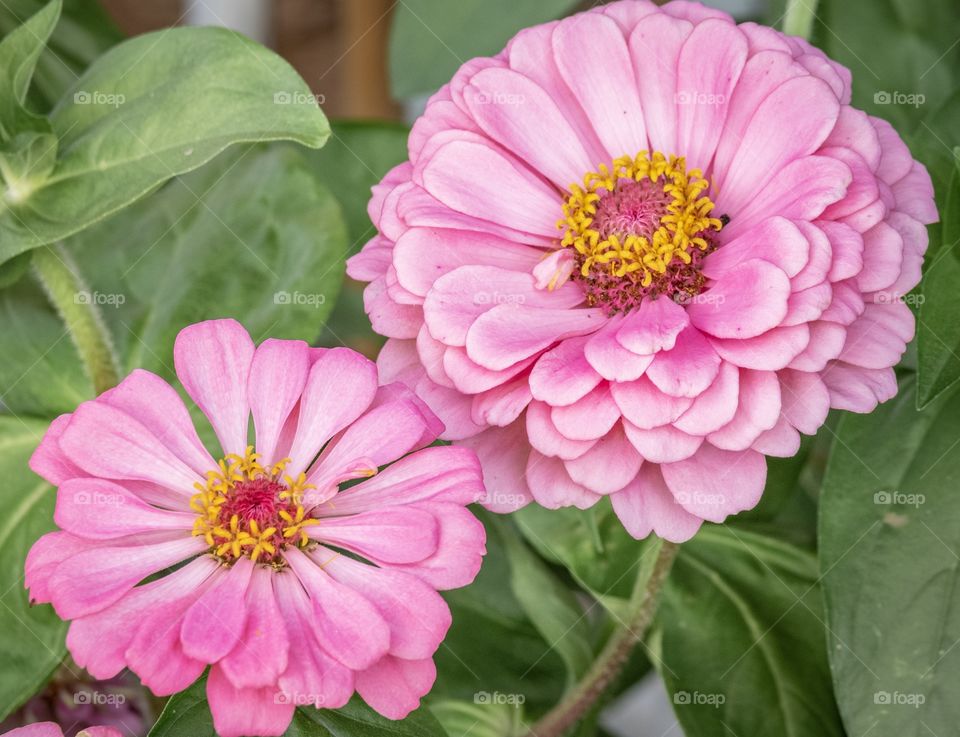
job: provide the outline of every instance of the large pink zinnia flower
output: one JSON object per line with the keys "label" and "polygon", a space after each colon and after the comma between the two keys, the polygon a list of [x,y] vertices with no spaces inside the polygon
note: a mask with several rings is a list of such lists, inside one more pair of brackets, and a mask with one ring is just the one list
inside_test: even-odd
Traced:
{"label": "large pink zinnia flower", "polygon": [[[210,420],[224,452],[217,462],[206,451],[176,390],[154,374],[137,369],[118,386],[54,421],[32,458],[30,467],[58,488],[55,519],[61,530],[42,537],[27,556],[27,581],[33,601],[51,602],[59,615],[72,621],[66,642],[75,660],[97,678],[109,678],[128,666],[159,696],[189,687],[210,664],[207,693],[219,735],[282,735],[297,704],[333,708],[344,705],[356,690],[377,712],[400,719],[417,706],[436,678],[432,657],[450,625],[450,611],[436,590],[460,587],[474,580],[484,552],[485,529],[465,506],[483,495],[480,467],[472,450],[447,446],[425,449],[444,427],[403,385],[378,386],[376,365],[349,349],[311,349],[302,341],[268,340],[256,347],[239,323],[223,319],[187,327],[176,339],[174,364],[185,390]],[[248,419],[252,412],[256,442],[248,447]],[[340,491],[340,483],[369,478]]]}
{"label": "large pink zinnia flower", "polygon": [[806,42],[693,3],[625,0],[519,33],[497,57],[469,60],[431,100],[409,136],[410,161],[392,170],[375,190],[369,211],[380,232],[348,266],[352,277],[367,281],[366,307],[376,329],[390,338],[379,360],[382,375],[412,385],[446,423],[446,436],[478,450],[492,508],[503,512],[534,500],[547,507],[589,507],[606,494],[628,530],[637,538],[655,532],[675,542],[691,537],[704,519],[717,522],[758,502],[766,479],[765,455],[790,456],[824,421],[831,406],[864,413],[896,393],[893,369],[914,332],[914,318],[900,297],[918,283],[927,236],[924,224],[936,220],[930,179],[889,124],[850,107],[850,73]]}

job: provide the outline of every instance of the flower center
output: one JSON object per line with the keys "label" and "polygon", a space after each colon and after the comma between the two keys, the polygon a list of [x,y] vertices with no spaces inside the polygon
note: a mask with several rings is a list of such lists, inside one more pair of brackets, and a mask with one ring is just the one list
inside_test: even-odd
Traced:
{"label": "flower center", "polygon": [[304,547],[309,541],[305,527],[318,524],[319,520],[308,515],[301,503],[304,492],[313,487],[307,484],[303,472],[295,479],[282,473],[289,459],[284,459],[270,467],[263,466],[252,446],[247,448],[244,456],[230,454],[220,461],[217,469],[208,471],[206,482],[195,484],[198,491],[191,499],[191,508],[198,513],[193,530],[194,536],[204,536],[213,553],[225,562],[231,562],[246,554],[253,561],[284,565],[279,552],[290,543]]}
{"label": "flower center", "polygon": [[563,205],[564,216],[557,225],[564,230],[561,247],[572,249],[575,267],[570,275],[583,286],[588,304],[606,309],[610,315],[637,307],[643,299],[664,295],[683,304],[702,292],[706,281],[700,269],[704,256],[717,246],[712,236],[723,227],[723,219],[709,216],[715,205],[704,193],[710,185],[698,169],[687,172],[684,158],[642,151],[634,158],[624,156],[585,175],[582,186],[573,183],[571,193]]}

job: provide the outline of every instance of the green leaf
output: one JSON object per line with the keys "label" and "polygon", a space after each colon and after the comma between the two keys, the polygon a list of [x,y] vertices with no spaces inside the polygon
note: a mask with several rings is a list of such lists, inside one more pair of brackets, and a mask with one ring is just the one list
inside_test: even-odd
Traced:
{"label": "green leaf", "polygon": [[123,208],[171,178],[200,167],[233,143],[287,139],[317,148],[324,143],[330,130],[308,87],[293,69],[277,55],[234,32],[216,28],[174,28],[122,42],[94,63],[51,113],[51,122],[59,140],[60,156],[55,170],[44,186],[0,215],[0,262],[24,251],[66,237]]}
{"label": "green leaf", "polygon": [[49,605],[30,606],[24,586],[24,564],[27,551],[40,536],[51,529],[55,495],[54,490],[30,471],[26,463],[46,429],[46,422],[28,418],[0,417],[0,473],[4,481],[0,489],[0,500],[4,513],[0,526],[0,549],[4,552],[0,570],[0,663],[0,721],[29,698],[47,679],[66,653],[64,641],[66,626],[55,614]]}
{"label": "green leaf", "polygon": [[578,6],[577,0],[543,0],[519,3],[514,0],[462,0],[455,4],[442,0],[406,0],[394,7],[394,17],[389,50],[389,64],[393,95],[402,98],[434,91],[449,80],[463,62],[477,56],[491,56],[501,50],[513,34],[526,27],[558,18]]}
{"label": "green leaf", "polygon": [[431,705],[430,709],[442,726],[449,737],[517,737],[526,733],[527,728],[522,718],[522,709],[511,704],[469,703],[457,701],[441,701]]}
{"label": "green leaf", "polygon": [[720,737],[724,735],[789,735],[793,737],[838,737],[844,734],[831,689],[816,561],[811,554],[779,541],[729,527],[707,527],[682,547],[667,583],[652,643],[657,663],[687,737]]}
{"label": "green leaf", "polygon": [[[420,708],[402,721],[391,721],[381,717],[356,696],[340,710],[298,708],[284,737],[445,737],[440,724],[425,708]],[[213,727],[212,716],[205,696],[206,678],[201,678],[188,689],[170,698],[158,720],[149,733],[149,737],[217,737]]]}
{"label": "green leaf", "polygon": [[511,570],[500,526],[487,524],[487,554],[478,576],[470,586],[443,593],[453,615],[452,626],[435,656],[438,674],[431,696],[435,699],[452,699],[468,703],[489,699],[522,702],[525,713],[534,718],[552,707],[562,695],[566,684],[563,661],[530,621],[509,585]]}
{"label": "green leaf", "polygon": [[922,284],[922,300],[920,305],[918,325],[918,376],[917,401],[919,409],[924,407],[960,380],[960,322],[956,319],[960,311],[960,291],[956,286],[960,277],[960,256],[955,249],[960,239],[960,147],[955,150],[957,159],[947,197],[947,204],[941,211],[943,243],[928,260]]}
{"label": "green leaf", "polygon": [[642,573],[642,563],[654,542],[652,537],[642,541],[635,540],[625,530],[608,502],[605,500],[588,510],[583,511],[572,508],[557,510],[548,510],[536,505],[530,505],[512,515],[528,541],[544,557],[566,567],[577,581],[611,612],[621,618],[626,616],[636,577]]}
{"label": "green leaf", "polygon": [[197,172],[173,181],[165,190],[68,242],[71,250],[89,273],[92,293],[82,296],[99,302],[122,356],[123,373],[140,366],[172,379],[172,346],[177,333],[187,324],[216,317],[233,317],[243,323],[257,342],[265,337],[311,339],[317,335],[334,303],[342,280],[345,236],[341,212],[329,192],[316,181],[297,151],[289,146],[242,148]]}
{"label": "green leaf", "polygon": [[53,0],[25,23],[4,37],[0,43],[0,141],[9,141],[19,132],[25,130],[37,117],[23,108],[27,93],[39,57],[59,17],[61,10],[61,0]]}
{"label": "green leaf", "polygon": [[[94,60],[124,38],[97,0],[64,0],[61,16],[37,62],[30,96],[39,110],[44,112],[50,109],[66,90]],[[29,18],[42,10],[48,4],[40,0],[4,0],[0,5],[0,35],[7,35]]]}
{"label": "green leaf", "polygon": [[587,614],[574,595],[538,556],[531,551],[509,524],[495,517],[493,523],[497,525],[504,539],[511,570],[510,587],[528,617],[546,641],[550,643],[563,660],[566,667],[569,686],[576,682],[591,665],[593,658]]}
{"label": "green leaf", "polygon": [[58,144],[57,139],[51,132],[28,131],[17,134],[7,143],[0,147],[0,177],[5,185],[6,197],[15,202],[27,199],[31,193],[43,185],[55,167]]}
{"label": "green leaf", "polygon": [[[141,366],[173,380],[172,346],[178,331],[190,323],[217,317],[236,317],[258,341],[266,337],[311,339],[319,333],[341,286],[346,234],[337,203],[305,165],[298,151],[289,146],[275,146],[238,149],[199,171],[175,180],[152,196],[65,243],[76,261],[83,264],[90,290],[76,294],[76,299],[96,302],[120,352],[123,374]],[[0,333],[0,389],[4,403],[13,411],[49,416],[69,411],[93,394],[69,337],[37,286],[25,281],[0,293],[0,313],[5,327]]]}
{"label": "green leaf", "polygon": [[900,395],[868,415],[846,415],[840,425],[821,499],[820,556],[831,641],[830,655],[839,704],[850,734],[861,734],[879,724],[872,735],[898,737],[951,733],[960,721],[960,704],[946,685],[960,680],[960,616],[957,609],[960,593],[960,507],[955,496],[960,473],[960,453],[955,449],[960,432],[960,394],[954,393],[918,412],[914,405],[912,380],[903,381]]}

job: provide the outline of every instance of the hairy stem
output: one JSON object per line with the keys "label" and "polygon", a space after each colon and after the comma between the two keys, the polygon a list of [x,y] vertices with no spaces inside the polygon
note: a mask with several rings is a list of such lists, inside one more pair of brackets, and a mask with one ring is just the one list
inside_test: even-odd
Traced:
{"label": "hairy stem", "polygon": [[530,729],[525,737],[560,737],[576,724],[603,695],[605,691],[620,673],[636,644],[642,639],[656,612],[661,591],[680,546],[663,540],[651,573],[640,590],[634,593],[632,615],[613,633],[593,664],[577,685],[565,696],[563,700]]}
{"label": "hairy stem", "polygon": [[817,9],[818,0],[787,0],[786,10],[783,21],[783,29],[786,34],[797,36],[810,40]]}
{"label": "hairy stem", "polygon": [[87,374],[91,378],[96,395],[118,384],[118,365],[110,337],[94,298],[68,253],[59,246],[47,246],[34,249],[32,261],[34,273],[63,321],[78,351]]}

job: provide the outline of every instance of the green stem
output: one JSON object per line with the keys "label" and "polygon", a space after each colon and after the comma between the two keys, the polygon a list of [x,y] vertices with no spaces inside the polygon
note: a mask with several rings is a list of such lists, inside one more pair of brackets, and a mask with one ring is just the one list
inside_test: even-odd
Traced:
{"label": "green stem", "polygon": [[647,631],[656,612],[662,589],[680,546],[663,540],[653,569],[640,591],[634,593],[632,615],[612,634],[601,652],[578,684],[566,695],[564,699],[530,729],[525,737],[560,737],[576,724],[603,695],[608,686],[616,679],[636,645]]}
{"label": "green stem", "polygon": [[92,293],[80,275],[79,270],[67,252],[59,246],[47,246],[34,249],[32,261],[34,273],[44,288],[51,302],[62,319],[81,357],[87,374],[92,381],[95,393],[99,394],[117,384],[119,380],[118,365],[110,337]]}
{"label": "green stem", "polygon": [[809,41],[811,36],[816,15],[818,0],[787,0],[786,9],[783,22],[783,31],[789,35],[799,36]]}

